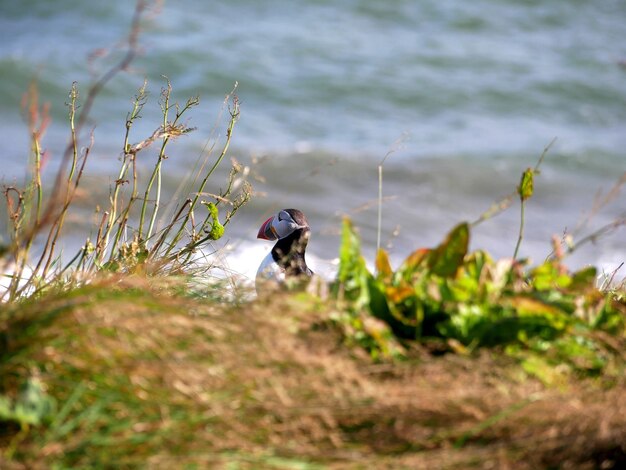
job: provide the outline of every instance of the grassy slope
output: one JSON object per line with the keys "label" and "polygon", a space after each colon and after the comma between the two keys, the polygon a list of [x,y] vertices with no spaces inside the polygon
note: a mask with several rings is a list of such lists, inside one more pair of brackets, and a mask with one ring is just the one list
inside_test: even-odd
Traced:
{"label": "grassy slope", "polygon": [[410,361],[374,364],[358,349],[346,347],[328,317],[333,307],[298,296],[227,307],[176,292],[176,285],[154,286],[139,278],[116,283],[108,281],[4,312],[12,318],[40,318],[19,336],[5,338],[0,366],[0,392],[13,396],[25,376],[38,376],[58,405],[48,424],[20,432],[15,424],[0,422],[0,468],[101,467],[203,468],[207,467],[250,468],[537,468],[551,466],[594,468],[605,462],[623,462],[626,452],[626,378],[604,390],[597,382],[567,383],[548,388],[528,376],[508,358],[485,352],[469,357],[455,355],[433,356],[419,349],[412,352]]}

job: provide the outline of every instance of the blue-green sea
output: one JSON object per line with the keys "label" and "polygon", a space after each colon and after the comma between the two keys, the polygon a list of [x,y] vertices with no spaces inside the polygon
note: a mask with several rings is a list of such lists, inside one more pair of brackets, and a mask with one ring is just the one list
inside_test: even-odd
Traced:
{"label": "blue-green sea", "polygon": [[[471,2],[456,0],[356,0],[226,1],[179,0],[155,4],[144,17],[139,38],[140,54],[128,69],[111,81],[95,103],[89,125],[95,140],[88,169],[91,188],[101,185],[104,194],[119,166],[126,115],[136,91],[147,78],[151,98],[131,136],[136,142],[148,136],[160,124],[159,95],[167,75],[179,102],[197,94],[201,102],[187,123],[198,130],[174,143],[165,165],[167,190],[173,192],[207,145],[214,129],[224,136],[225,117],[218,118],[225,95],[236,86],[242,110],[229,155],[249,166],[257,197],[240,212],[227,235],[231,252],[223,256],[235,271],[251,274],[269,246],[254,237],[261,222],[277,208],[296,207],[306,212],[314,232],[309,249],[312,264],[322,273],[332,269],[342,215],[351,215],[361,232],[367,257],[372,257],[376,239],[378,181],[377,166],[386,155],[384,170],[383,242],[396,262],[418,247],[436,245],[459,220],[474,220],[493,203],[514,190],[524,169],[535,165],[544,148],[557,137],[546,156],[526,210],[526,228],[520,254],[540,263],[551,251],[550,237],[570,233],[579,239],[615,219],[626,216],[626,191],[614,198],[582,227],[601,191],[605,194],[626,170],[626,7],[624,0],[478,0]],[[134,8],[129,1],[29,0],[0,3],[0,159],[4,184],[23,181],[30,141],[19,106],[31,80],[37,79],[40,101],[49,103],[52,120],[42,143],[48,152],[47,173],[52,174],[68,139],[66,103],[70,86],[75,80],[84,96],[93,76],[120,58],[118,46],[128,31]],[[496,256],[512,256],[519,226],[519,204],[514,204],[507,212],[475,228],[471,247],[487,249]],[[593,263],[608,271],[626,260],[626,228],[582,248],[568,260],[572,267]],[[67,236],[68,250],[80,239],[85,221],[78,221]],[[226,181],[216,180],[212,191],[217,192]]]}

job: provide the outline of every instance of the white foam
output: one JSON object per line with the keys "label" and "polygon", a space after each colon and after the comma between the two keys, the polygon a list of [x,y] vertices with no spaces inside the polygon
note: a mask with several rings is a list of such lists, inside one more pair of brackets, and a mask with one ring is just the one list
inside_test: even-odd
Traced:
{"label": "white foam", "polygon": [[[252,242],[239,240],[230,243],[223,248],[219,253],[218,264],[223,267],[224,272],[237,277],[246,282],[254,283],[256,273],[262,261],[272,249],[273,244],[260,242]],[[328,281],[334,279],[337,271],[338,259],[325,259],[318,256],[314,253],[307,251],[306,256],[306,260],[309,267],[318,275]]]}
{"label": "white foam", "polygon": [[[0,269],[0,302],[7,302],[9,298],[8,292],[14,276],[17,267],[14,262],[3,265]],[[33,269],[28,265],[22,270],[21,277],[18,281],[18,285],[17,289],[18,291],[24,287],[33,274]],[[28,296],[34,290],[34,286],[29,286],[21,295]]]}

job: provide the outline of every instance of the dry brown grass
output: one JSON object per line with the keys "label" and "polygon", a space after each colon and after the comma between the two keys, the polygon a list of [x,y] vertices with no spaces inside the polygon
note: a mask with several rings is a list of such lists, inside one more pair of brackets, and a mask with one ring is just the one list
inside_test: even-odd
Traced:
{"label": "dry brown grass", "polygon": [[433,468],[604,468],[626,462],[626,380],[606,390],[591,382],[570,383],[558,389],[547,388],[525,375],[511,359],[486,352],[470,357],[454,355],[433,356],[416,348],[407,362],[374,364],[362,351],[344,346],[340,332],[328,321],[330,306],[306,297],[288,296],[233,307],[171,294],[173,287],[129,279],[118,282],[108,281],[82,289],[68,298],[67,293],[29,306],[50,313],[48,323],[6,342],[4,360],[0,363],[1,385],[10,396],[23,377],[37,373],[61,409],[73,394],[76,400],[63,420],[33,430],[18,439],[17,428],[0,423],[0,446],[5,450],[1,468],[47,468],[55,463],[73,467],[180,468],[194,464],[202,468]]}

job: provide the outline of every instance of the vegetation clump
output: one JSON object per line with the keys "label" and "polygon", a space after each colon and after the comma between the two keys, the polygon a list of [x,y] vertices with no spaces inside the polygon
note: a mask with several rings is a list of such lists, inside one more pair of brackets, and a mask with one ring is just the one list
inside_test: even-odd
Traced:
{"label": "vegetation clump", "polygon": [[[218,240],[224,234],[224,229],[238,209],[249,201],[251,186],[240,177],[241,166],[234,162],[229,178],[227,189],[214,197],[214,202],[205,200],[207,183],[226,155],[239,113],[239,101],[233,93],[229,94],[225,101],[229,106],[230,117],[222,150],[204,171],[210,155],[205,155],[203,163],[194,178],[197,186],[186,199],[174,207],[162,207],[162,177],[168,143],[194,130],[181,123],[183,116],[200,101],[192,97],[183,106],[171,102],[171,87],[169,80],[161,95],[162,124],[147,138],[135,144],[130,144],[130,133],[134,122],[139,119],[147,98],[146,82],[133,100],[133,106],[127,117],[120,169],[109,192],[108,201],[95,210],[100,219],[95,236],[88,236],[79,252],[66,263],[57,254],[57,244],[69,212],[77,198],[91,147],[85,147],[81,154],[74,122],[79,103],[79,93],[76,83],[72,88],[68,105],[71,139],[68,167],[61,166],[51,194],[45,194],[41,181],[40,131],[33,131],[33,162],[30,180],[21,188],[13,186],[4,189],[10,232],[10,242],[3,250],[4,267],[11,267],[6,290],[0,294],[5,301],[13,301],[61,281],[72,282],[99,272],[131,272],[148,269],[152,273],[174,272],[189,264],[199,249],[208,242]],[[161,142],[152,171],[147,178],[141,178],[137,164],[137,155],[157,141]],[[36,238],[44,238],[43,248],[33,266],[29,267]],[[220,223],[219,204],[231,206]]]}
{"label": "vegetation clump", "polygon": [[379,251],[376,262],[376,274],[370,273],[360,252],[358,238],[350,222],[344,222],[338,277],[335,286],[335,294],[346,303],[352,320],[369,314],[385,322],[393,335],[366,335],[365,341],[375,356],[386,355],[390,351],[383,338],[419,339],[440,338],[450,349],[465,353],[480,346],[507,346],[509,352],[520,352],[524,349],[540,353],[554,364],[565,363],[574,370],[588,374],[598,374],[605,366],[614,365],[613,357],[621,355],[625,336],[626,300],[623,287],[602,291],[596,286],[597,270],[590,266],[572,273],[555,257],[529,269],[525,260],[503,259],[495,262],[484,250],[468,252],[470,227],[467,223],[458,224],[440,245],[432,249],[420,249],[414,252],[394,271],[384,250]]}

